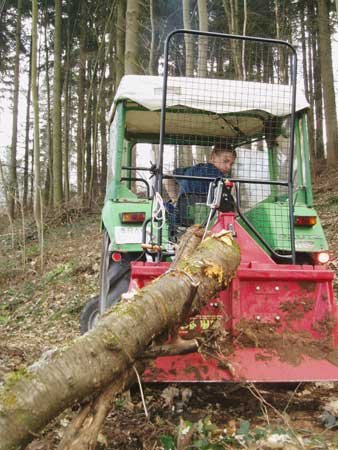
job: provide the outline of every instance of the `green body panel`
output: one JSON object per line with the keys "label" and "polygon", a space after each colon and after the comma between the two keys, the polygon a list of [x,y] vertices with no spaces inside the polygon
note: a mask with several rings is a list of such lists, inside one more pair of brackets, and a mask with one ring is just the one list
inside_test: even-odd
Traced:
{"label": "green body panel", "polygon": [[[131,252],[142,252],[141,243],[142,243],[141,238],[136,242],[137,238],[141,236],[142,228],[142,224],[122,224],[121,219],[121,214],[127,212],[133,213],[140,212],[144,212],[146,215],[146,220],[151,218],[152,201],[147,199],[140,199],[126,187],[124,183],[120,183],[116,191],[118,196],[118,200],[108,199],[105,202],[102,212],[102,228],[107,230],[111,241],[110,246],[110,251]],[[166,245],[168,241],[168,224],[166,223],[163,228],[163,237],[164,245]],[[126,242],[121,242],[121,237],[123,241],[128,240],[128,228],[133,238],[131,243]],[[121,236],[121,231],[124,233],[124,237]],[[150,230],[150,223],[147,229]]]}
{"label": "green body panel", "polygon": [[114,142],[111,142],[111,135],[110,138],[109,146],[112,152],[108,152],[111,154],[111,160],[107,163],[112,165],[113,171],[113,175],[112,180],[107,186],[105,201],[112,199],[119,199],[119,193],[121,174],[121,168],[122,164],[124,143],[125,133],[125,110],[124,106],[121,101],[116,108],[116,116],[117,120],[116,125],[116,133],[114,137]]}
{"label": "green body panel", "polygon": [[[125,198],[121,198],[120,200],[107,200],[104,205],[102,212],[102,222],[103,226],[107,231],[111,240],[110,249],[111,251],[134,252],[141,252],[141,240],[137,243],[118,243],[122,240],[118,236],[118,230],[120,226],[126,231],[128,229],[133,232],[133,242],[139,234],[141,237],[142,228],[142,224],[122,224],[120,216],[122,212],[145,212],[147,218],[151,218],[151,201],[129,201]],[[127,236],[126,238],[123,240],[127,240]]]}
{"label": "green body panel", "polygon": [[[274,250],[281,251],[290,251],[289,224],[289,212],[287,202],[270,203],[266,201],[257,205],[249,211],[245,213],[246,217],[259,233],[264,237],[267,242]],[[297,252],[316,252],[328,250],[328,245],[318,216],[314,209],[306,206],[299,206],[295,205],[294,212],[294,216],[317,216],[317,221],[316,225],[310,227],[304,226],[295,226],[295,244]],[[247,230],[254,239],[261,245],[261,243],[250,230]],[[246,229],[245,224],[241,223]]]}
{"label": "green body panel", "polygon": [[310,154],[308,136],[307,118],[307,114],[303,114],[302,119],[302,132],[301,136],[303,145],[301,146],[302,150],[302,158],[304,166],[305,185],[306,195],[306,202],[307,206],[312,207],[313,205],[313,197],[312,186],[311,175],[310,158]]}
{"label": "green body panel", "polygon": [[[328,246],[320,220],[313,206],[313,196],[312,191],[307,122],[306,111],[301,114],[298,114],[295,121],[295,164],[297,168],[294,178],[294,216],[316,216],[317,220],[316,225],[310,227],[300,226],[294,226],[296,252],[307,253],[314,253],[327,250]],[[271,186],[271,194],[267,199],[259,203],[244,214],[251,224],[262,236],[272,249],[278,252],[290,251],[291,247],[290,237],[289,210],[286,196],[278,196],[276,187]],[[276,179],[277,168],[276,159],[276,149],[274,146],[269,153],[269,171],[271,180]],[[256,241],[261,246],[267,251],[263,244],[249,228],[240,220],[241,224]]]}

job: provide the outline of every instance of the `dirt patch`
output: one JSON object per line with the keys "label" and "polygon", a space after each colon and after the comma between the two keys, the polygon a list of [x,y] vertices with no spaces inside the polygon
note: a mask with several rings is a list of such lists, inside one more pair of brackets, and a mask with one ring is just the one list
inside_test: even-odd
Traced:
{"label": "dirt patch", "polygon": [[251,347],[263,349],[266,353],[262,356],[265,358],[267,353],[271,352],[272,355],[277,356],[281,361],[286,362],[294,366],[299,365],[304,354],[315,359],[320,360],[325,359],[338,366],[338,349],[333,347],[332,340],[328,337],[324,339],[317,340],[308,332],[304,331],[296,332],[289,330],[278,331],[279,325],[258,323],[251,321],[241,320],[238,324],[236,328],[238,335],[236,338],[237,345],[244,347]]}

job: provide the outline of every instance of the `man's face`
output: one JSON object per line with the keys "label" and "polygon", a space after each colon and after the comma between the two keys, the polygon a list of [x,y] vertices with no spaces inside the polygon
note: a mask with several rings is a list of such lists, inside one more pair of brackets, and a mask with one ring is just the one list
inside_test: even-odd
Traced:
{"label": "man's face", "polygon": [[225,175],[230,173],[232,167],[236,159],[234,154],[230,152],[223,152],[218,154],[214,154],[211,160],[211,163],[219,170]]}

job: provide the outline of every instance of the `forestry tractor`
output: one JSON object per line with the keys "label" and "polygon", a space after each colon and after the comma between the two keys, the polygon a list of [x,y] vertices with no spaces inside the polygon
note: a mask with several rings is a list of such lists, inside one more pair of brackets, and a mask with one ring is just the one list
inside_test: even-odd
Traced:
{"label": "forestry tractor", "polygon": [[[288,43],[277,40],[181,30],[176,30],[168,36],[163,57],[158,66],[160,76],[126,75],[119,85],[110,114],[108,183],[102,218],[103,244],[101,270],[100,293],[86,304],[81,315],[82,333],[95,326],[99,316],[131,291],[140,288],[170,269],[178,240],[190,225],[201,224],[211,232],[228,231],[240,245],[241,261],[232,283],[184,324],[178,332],[182,339],[205,337],[211,343],[221,335],[222,346],[182,355],[157,357],[144,373],[144,380],[161,382],[226,381],[280,382],[322,380],[338,380],[338,331],[337,310],[332,285],[334,274],[328,267],[330,256],[321,224],[313,203],[307,118],[308,103],[296,81],[297,61],[295,49]],[[234,160],[230,172],[221,176],[209,160],[213,148],[227,148]],[[211,166],[215,172],[202,169]]]}

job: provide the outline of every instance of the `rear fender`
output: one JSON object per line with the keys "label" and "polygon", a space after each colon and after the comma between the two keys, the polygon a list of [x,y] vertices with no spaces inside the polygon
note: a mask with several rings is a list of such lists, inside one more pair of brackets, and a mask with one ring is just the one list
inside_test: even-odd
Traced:
{"label": "rear fender", "polygon": [[151,204],[149,200],[131,202],[133,201],[121,201],[107,200],[104,205],[102,212],[102,228],[106,229],[110,239],[109,251],[130,252],[138,252],[142,251],[141,245],[142,241],[142,224],[122,224],[121,219],[121,214],[124,212],[145,212],[147,218],[151,217]]}

